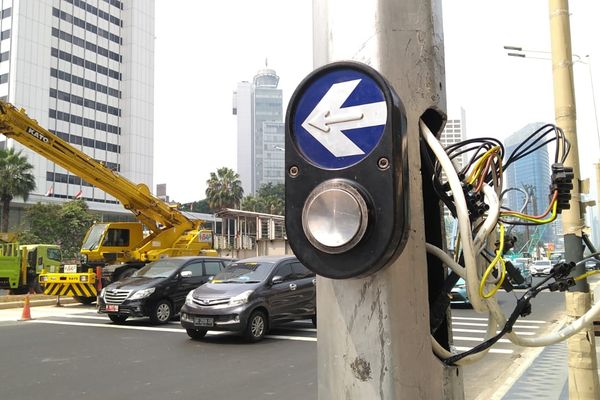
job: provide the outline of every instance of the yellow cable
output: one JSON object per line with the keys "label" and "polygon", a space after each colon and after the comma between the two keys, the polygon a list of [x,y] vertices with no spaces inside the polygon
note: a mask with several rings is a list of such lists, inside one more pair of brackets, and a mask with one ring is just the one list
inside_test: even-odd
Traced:
{"label": "yellow cable", "polygon": [[556,219],[557,215],[557,206],[558,202],[556,199],[555,201],[552,208],[552,212],[551,214],[548,218],[544,219],[538,219],[523,215],[516,215],[512,213],[514,212],[502,212],[503,217],[504,215],[525,220],[539,224],[544,224],[552,222]]}
{"label": "yellow cable", "polygon": [[[504,244],[504,239],[505,229],[503,224],[499,224],[500,230],[500,234],[499,247],[494,258],[485,271],[481,280],[479,288],[479,293],[482,298],[487,299],[495,295],[499,289],[502,285],[506,275],[506,268],[504,260],[502,256]],[[484,291],[486,280],[499,262],[501,267],[500,270],[501,275],[500,278],[491,291],[486,294]]]}
{"label": "yellow cable", "polygon": [[498,145],[490,149],[484,153],[480,159],[476,162],[472,170],[467,179],[467,183],[472,184],[476,181],[477,177],[481,174],[487,160],[492,154],[497,152],[501,149]]}
{"label": "yellow cable", "polygon": [[578,281],[586,278],[592,275],[599,274],[600,272],[600,270],[596,270],[594,271],[590,271],[580,275],[574,278],[575,281]]}

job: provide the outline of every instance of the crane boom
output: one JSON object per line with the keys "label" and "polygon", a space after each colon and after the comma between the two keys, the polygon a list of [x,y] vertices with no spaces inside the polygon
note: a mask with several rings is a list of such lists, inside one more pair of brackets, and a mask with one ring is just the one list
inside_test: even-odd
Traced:
{"label": "crane boom", "polygon": [[135,184],[71,145],[38,124],[37,121],[28,116],[23,109],[19,110],[9,103],[0,100],[0,133],[16,141],[51,161],[52,161],[91,184],[116,198],[125,208],[129,210],[154,233],[176,226],[183,230],[190,229],[197,229],[199,222],[190,220],[178,210],[152,195],[147,186],[143,184]]}

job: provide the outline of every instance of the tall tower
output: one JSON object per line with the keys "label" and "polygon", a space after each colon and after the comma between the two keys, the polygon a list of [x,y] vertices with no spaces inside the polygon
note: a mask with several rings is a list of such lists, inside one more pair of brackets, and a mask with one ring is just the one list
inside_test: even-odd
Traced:
{"label": "tall tower", "polygon": [[[525,211],[526,213],[535,215],[540,214],[548,207],[551,181],[550,170],[550,162],[548,148],[544,146],[532,153],[510,165],[505,172],[505,189],[515,187],[525,190],[533,195],[529,202]],[[528,136],[545,124],[538,122],[529,124],[519,130],[508,137],[505,141],[505,150],[507,155],[510,155],[518,145],[522,143]],[[520,193],[516,191],[511,191],[507,193],[507,204],[511,210],[520,211],[524,201],[524,196]],[[543,241],[555,240],[556,228],[556,222],[553,223],[539,228],[543,233],[539,232]],[[533,235],[533,230],[529,228],[529,234]]]}
{"label": "tall tower", "polygon": [[284,132],[282,98],[282,91],[278,87],[279,77],[274,70],[266,68],[257,72],[252,83],[246,81],[238,83],[237,88],[233,95],[233,114],[237,116],[238,133],[237,158],[237,171],[240,176],[245,194],[253,194],[263,185],[269,183],[284,183]]}
{"label": "tall tower", "polygon": [[[1,4],[0,37],[0,98],[22,107],[43,126],[82,151],[136,183],[144,183],[151,188],[153,172],[154,20],[154,0],[97,0],[91,1],[57,0],[24,1],[14,0],[3,0]],[[115,199],[65,170],[10,139],[6,145],[23,151],[34,168],[37,188],[31,196],[29,202],[43,201],[49,193],[59,201],[80,197],[84,198],[92,210],[120,213],[124,211]]]}
{"label": "tall tower", "polygon": [[[449,110],[448,114],[449,118],[440,137],[440,141],[443,147],[446,147],[453,144],[458,143],[466,139],[466,113],[464,108],[460,106],[459,110]],[[464,166],[463,154],[454,159],[455,165],[458,169]]]}

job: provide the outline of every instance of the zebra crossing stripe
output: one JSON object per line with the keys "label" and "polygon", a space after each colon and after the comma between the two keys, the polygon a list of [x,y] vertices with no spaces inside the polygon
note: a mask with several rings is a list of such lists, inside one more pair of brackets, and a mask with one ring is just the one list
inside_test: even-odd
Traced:
{"label": "zebra crossing stripe", "polygon": [[[452,316],[452,320],[461,320],[482,321],[487,321],[488,319],[489,318],[479,317],[468,317]],[[546,324],[547,322],[548,321],[535,320],[531,320],[521,319],[517,321],[520,323],[541,324]]]}

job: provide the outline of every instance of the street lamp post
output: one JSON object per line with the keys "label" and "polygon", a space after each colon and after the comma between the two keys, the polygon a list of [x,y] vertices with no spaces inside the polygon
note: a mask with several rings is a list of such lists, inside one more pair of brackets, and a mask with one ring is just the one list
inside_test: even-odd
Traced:
{"label": "street lamp post", "polygon": [[[595,96],[594,83],[591,64],[591,56],[588,54],[582,57],[576,54],[572,54],[572,57],[577,58],[571,62],[574,64],[577,63],[587,65],[590,82],[590,86],[592,97],[592,102],[594,113],[594,118],[597,137],[599,149],[600,149],[600,125],[598,119],[597,105]],[[505,50],[508,50],[507,55],[511,57],[535,59],[542,60],[551,61],[551,52],[545,51],[527,49],[517,46],[503,46]]]}

